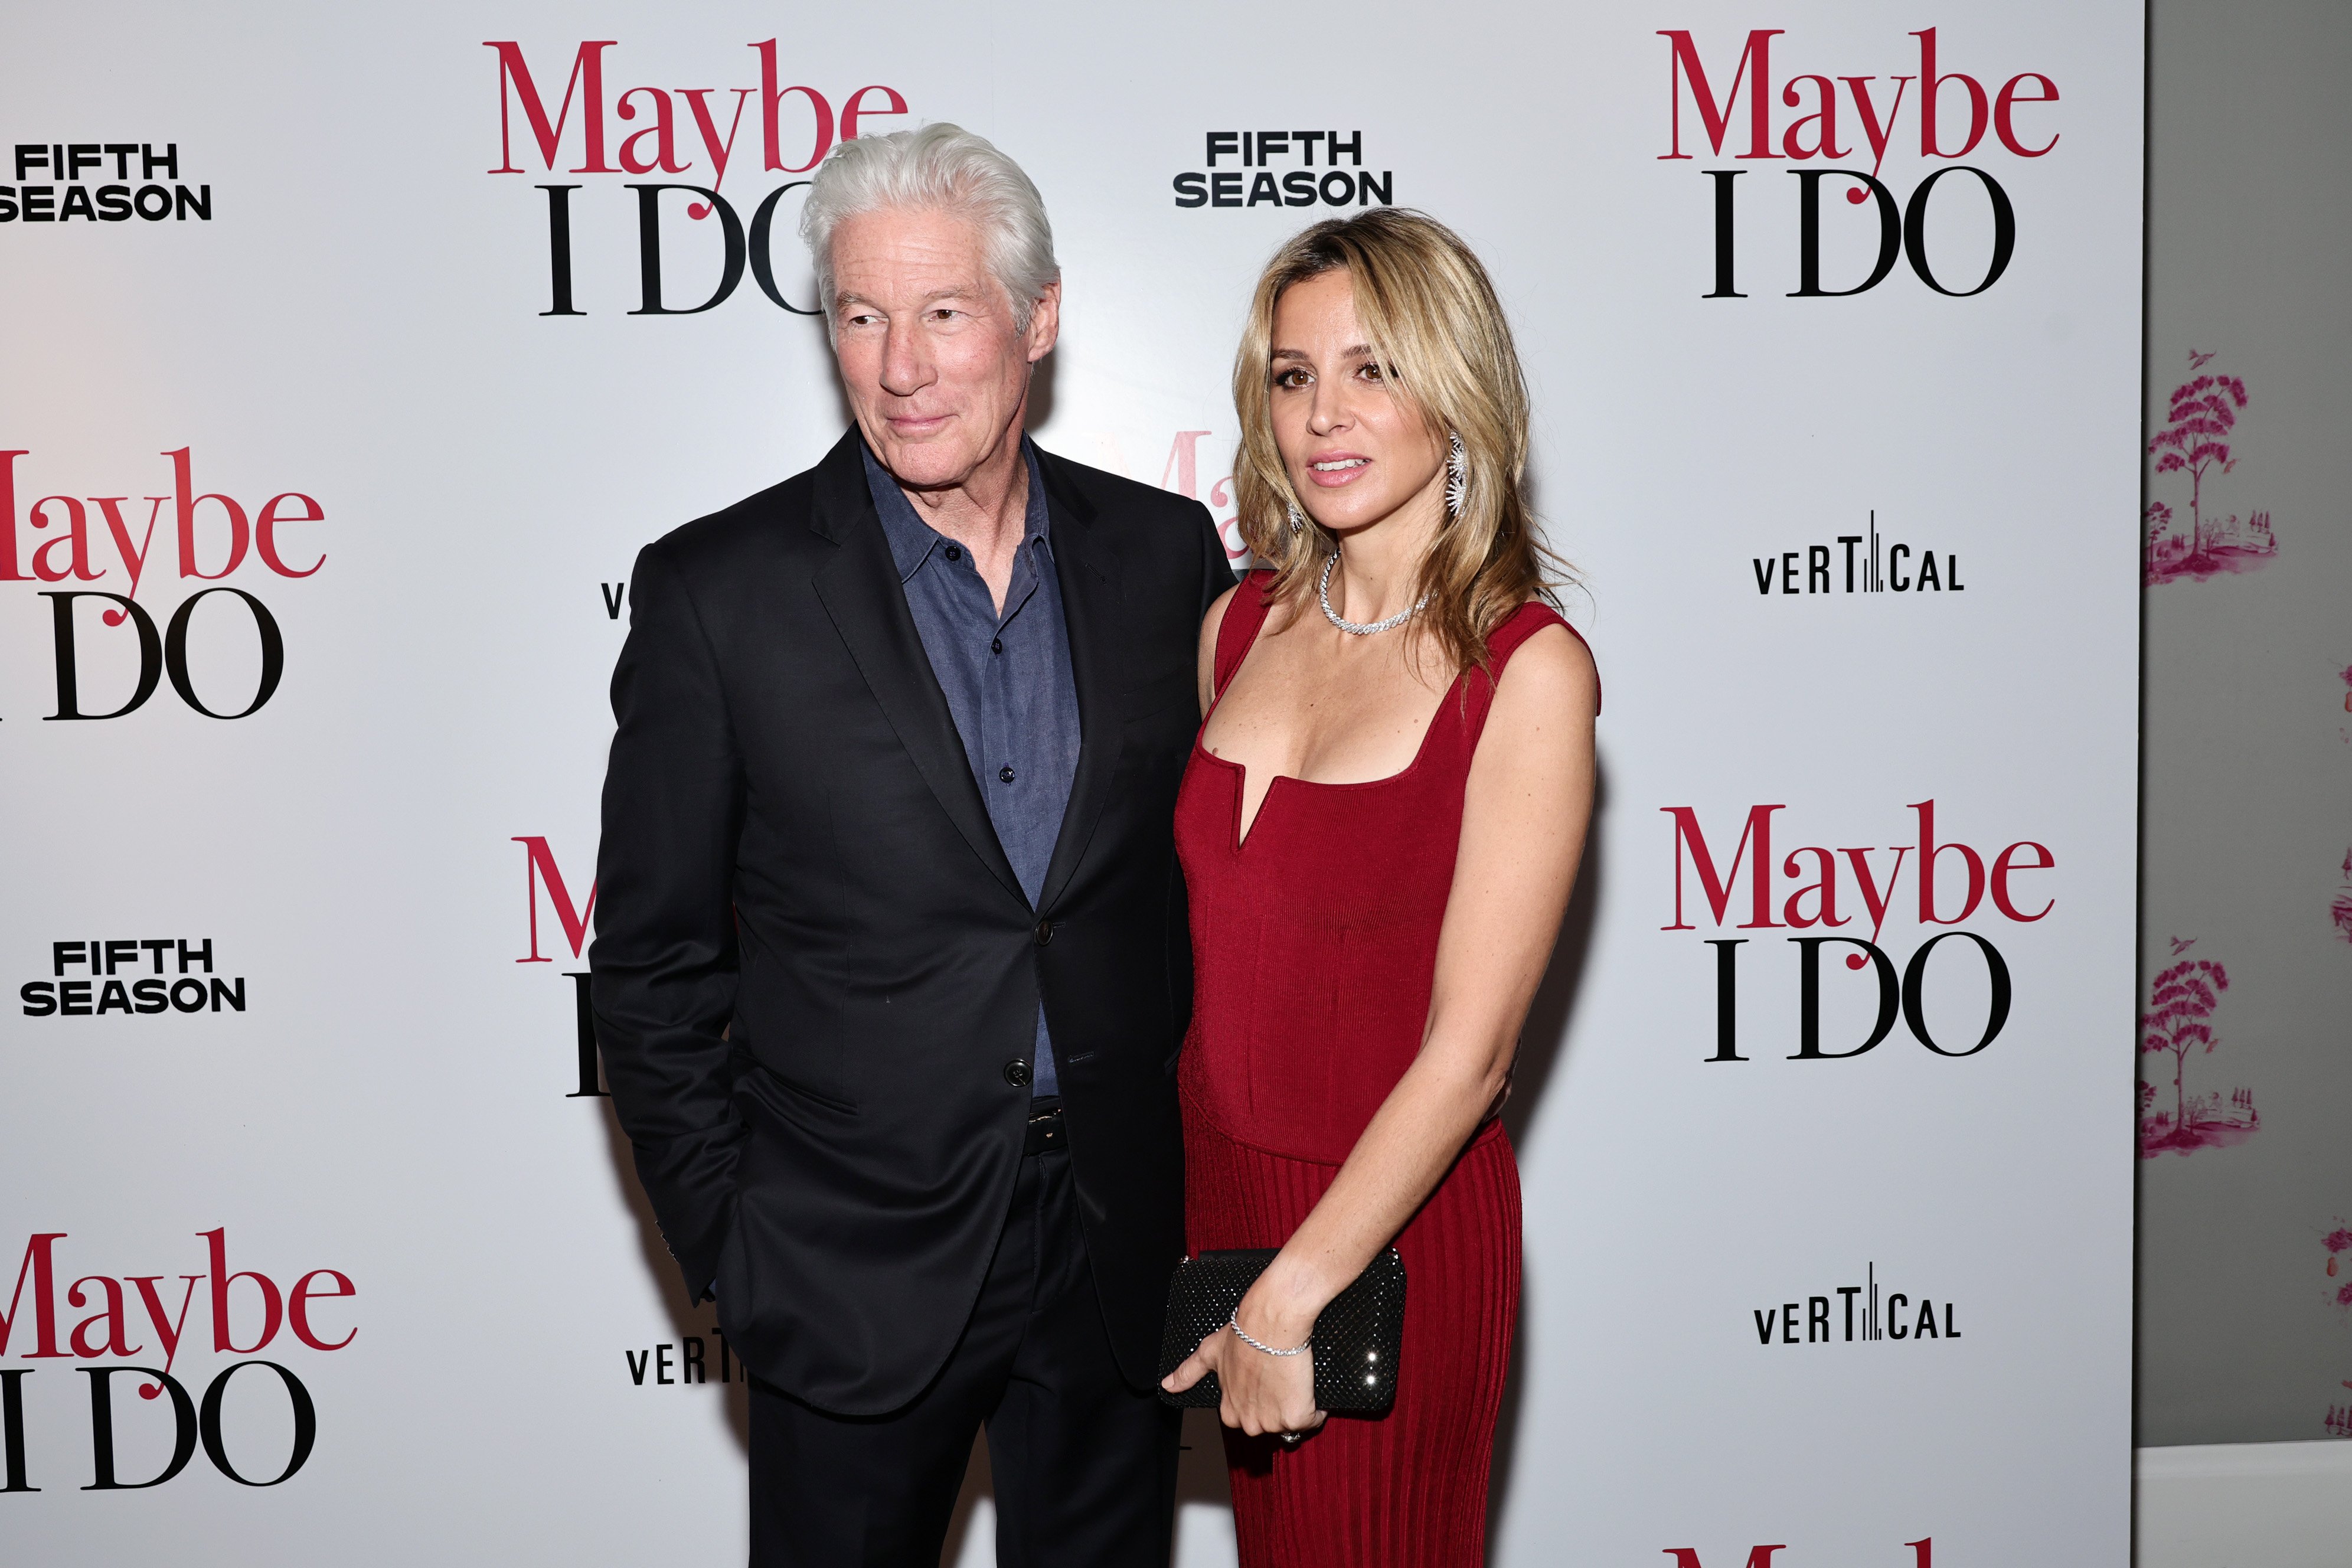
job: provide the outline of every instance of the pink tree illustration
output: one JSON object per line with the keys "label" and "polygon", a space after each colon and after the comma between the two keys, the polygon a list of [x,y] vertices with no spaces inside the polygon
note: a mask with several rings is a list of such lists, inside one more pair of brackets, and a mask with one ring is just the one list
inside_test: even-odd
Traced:
{"label": "pink tree illustration", "polygon": [[[2144,1053],[2168,1052],[2175,1057],[2176,1104],[2169,1129],[2151,1128],[2142,1141],[2146,1149],[2171,1147],[2186,1152],[2209,1142],[2221,1142],[2225,1124],[2234,1130],[2235,1117],[2216,1117],[2217,1125],[2210,1128],[2192,1113],[2185,1090],[2185,1057],[2200,1046],[2208,1055],[2218,1043],[2209,1021],[2230,984],[2223,964],[2207,960],[2190,960],[2161,971],[2153,983],[2150,1010],[2142,1018]],[[2251,1106],[2245,1110],[2251,1126]]]}
{"label": "pink tree illustration", "polygon": [[2175,556],[2184,552],[2170,549],[2173,511],[2168,504],[2160,500],[2149,502],[2144,512],[2143,580],[2146,585],[2152,586],[2168,579],[2179,566]]}
{"label": "pink tree illustration", "polygon": [[2192,522],[2189,555],[2193,561],[2206,553],[2201,517],[2201,481],[2217,463],[2226,473],[2234,463],[2228,440],[2237,421],[2237,412],[2249,405],[2243,381],[2230,375],[2200,374],[2172,391],[2166,426],[2149,440],[2150,454],[2161,454],[2156,466],[2157,473],[2188,471],[2191,479]]}
{"label": "pink tree illustration", "polygon": [[2331,906],[2331,915],[2339,935],[2348,942],[2352,942],[2352,851],[2348,851],[2341,868],[2345,884],[2336,896]]}

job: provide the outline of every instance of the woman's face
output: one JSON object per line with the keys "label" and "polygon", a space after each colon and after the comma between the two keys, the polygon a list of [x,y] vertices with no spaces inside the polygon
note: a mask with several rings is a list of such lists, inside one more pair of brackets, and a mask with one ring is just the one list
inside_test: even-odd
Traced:
{"label": "woman's face", "polygon": [[1402,513],[1434,526],[1443,514],[1445,447],[1428,428],[1419,410],[1386,377],[1358,326],[1350,276],[1344,270],[1333,270],[1292,286],[1280,296],[1275,308],[1269,370],[1271,415],[1276,446],[1293,487],[1316,521],[1342,537]]}

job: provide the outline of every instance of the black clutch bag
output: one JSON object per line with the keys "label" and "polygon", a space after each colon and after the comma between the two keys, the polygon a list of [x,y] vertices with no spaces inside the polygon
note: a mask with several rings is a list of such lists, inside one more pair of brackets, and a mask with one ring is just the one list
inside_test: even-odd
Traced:
{"label": "black clutch bag", "polygon": [[[1327,1413],[1362,1416],[1381,1415],[1394,1404],[1407,1279],[1400,1256],[1392,1247],[1385,1249],[1318,1316],[1310,1339],[1316,1405]],[[1207,1251],[1181,1264],[1171,1283],[1160,1357],[1160,1374],[1163,1379],[1193,1353],[1202,1341],[1228,1324],[1243,1297],[1277,1253],[1269,1248]],[[1213,1372],[1181,1393],[1160,1392],[1161,1402],[1181,1407],[1217,1407],[1223,1395]]]}

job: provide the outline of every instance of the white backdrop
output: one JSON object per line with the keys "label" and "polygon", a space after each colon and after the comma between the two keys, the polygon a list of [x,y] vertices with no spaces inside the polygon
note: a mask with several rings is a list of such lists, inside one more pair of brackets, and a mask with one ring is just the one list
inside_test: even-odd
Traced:
{"label": "white backdrop", "polygon": [[[1512,1117],[1527,1176],[1527,1298],[1498,1479],[1496,1559],[1680,1567],[2122,1563],[2127,1554],[2141,20],[2118,0],[1898,17],[1876,6],[82,5],[11,18],[0,55],[0,755],[14,831],[0,843],[0,958],[8,965],[0,1252],[19,1261],[0,1383],[12,1464],[0,1511],[14,1561],[115,1563],[165,1550],[268,1563],[726,1562],[741,1542],[740,1384],[726,1383],[708,1310],[686,1312],[616,1138],[607,1102],[579,1089],[572,973],[609,721],[603,686],[624,632],[609,595],[641,542],[809,465],[845,418],[814,321],[773,305],[751,274],[702,313],[632,314],[640,302],[639,199],[628,184],[715,181],[745,224],[826,136],[950,118],[1019,158],[1045,192],[1066,268],[1068,303],[1038,437],[1079,459],[1191,492],[1230,517],[1230,354],[1255,267],[1311,217],[1391,199],[1454,224],[1482,252],[1509,306],[1534,386],[1538,500],[1555,542],[1591,585],[1570,601],[1602,665],[1602,804],[1571,926],[1530,1028]],[[1923,1047],[1902,1007],[1881,1045],[1839,1060],[1873,1030],[1877,969],[1864,949],[1832,942],[1819,962],[1820,1060],[1801,1053],[1801,962],[1793,937],[1876,938],[1894,998],[1925,942],[1953,929],[1990,943],[2011,999],[2004,1027],[1980,1053],[1948,1058]],[[1900,205],[1950,165],[1875,288],[1799,298],[1801,196],[1794,171],[1877,167]],[[1935,949],[1906,994],[1931,1038],[1963,1052],[1985,1029],[1994,973],[1964,937]],[[1821,179],[1819,279],[1862,282],[1878,256],[1876,201]],[[718,280],[720,226],[659,197],[666,298],[692,305]],[[149,614],[152,692],[120,718],[60,719],[57,605],[70,610],[79,710],[102,715],[135,694],[140,627],[72,591],[131,596]],[[1221,1479],[1204,1432],[1187,1472],[1181,1563],[1232,1561]],[[1258,174],[1328,173],[1333,132],[1360,160],[1345,205],[1245,205]],[[485,40],[512,42],[553,120],[584,58],[552,159]],[[573,316],[551,303],[550,195],[568,201]],[[1925,156],[1921,39],[1938,22],[1939,152]],[[1705,298],[1717,283],[1717,192],[1729,189],[1739,298]],[[1178,175],[1236,173],[1234,205],[1180,206]],[[2013,214],[2007,269],[1980,293],[1995,239],[1990,181]],[[775,281],[809,303],[782,197]],[[1659,28],[1686,30],[1710,83],[1703,106]],[[761,50],[774,38],[777,164],[767,163]],[[283,679],[249,717],[265,616]],[[112,1489],[94,1447],[92,1386],[110,1392]],[[1937,908],[1921,921],[1922,817],[1931,801]],[[1719,1043],[1718,954],[1738,985],[1727,1049]],[[953,1548],[989,1561],[984,1500]],[[152,1372],[168,1367],[195,1414],[178,1423]],[[314,1446],[280,1486],[307,1400]]]}

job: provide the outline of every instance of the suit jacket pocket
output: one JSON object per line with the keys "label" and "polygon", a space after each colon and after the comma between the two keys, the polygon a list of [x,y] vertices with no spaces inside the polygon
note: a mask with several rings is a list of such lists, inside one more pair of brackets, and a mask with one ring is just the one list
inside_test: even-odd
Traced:
{"label": "suit jacket pocket", "polygon": [[739,1090],[750,1096],[760,1109],[820,1135],[841,1130],[860,1115],[856,1103],[793,1079],[761,1063],[739,1083]]}

